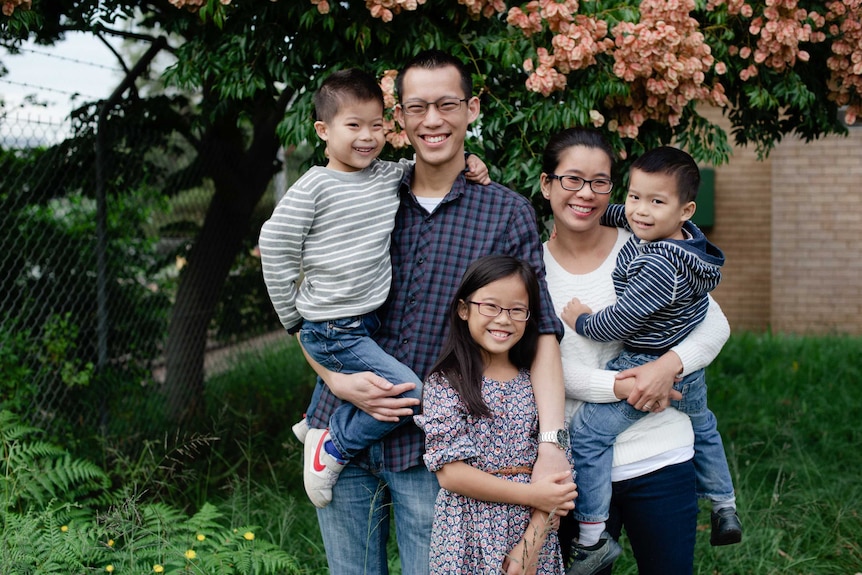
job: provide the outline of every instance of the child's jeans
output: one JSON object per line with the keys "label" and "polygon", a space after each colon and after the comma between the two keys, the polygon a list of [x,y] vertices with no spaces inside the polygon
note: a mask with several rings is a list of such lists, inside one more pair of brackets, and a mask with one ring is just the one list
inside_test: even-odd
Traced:
{"label": "child's jeans", "polygon": [[[611,471],[613,459],[612,449],[617,435],[648,414],[636,409],[625,401],[609,403],[584,403],[573,417],[570,427],[572,453],[578,477],[578,495],[574,517],[580,522],[598,522],[607,520],[611,497]],[[707,390],[703,369],[688,375],[673,387],[684,395],[680,401],[671,401],[671,406],[690,416],[694,434],[696,486],[698,496],[714,502],[732,500],[734,495],[732,482],[715,416],[707,407]],[[620,371],[656,360],[656,356],[624,351],[608,364],[606,369]]]}
{"label": "child's jeans", "polygon": [[[304,321],[299,332],[299,337],[304,350],[319,364],[331,371],[342,373],[373,372],[395,385],[411,381],[416,384],[416,388],[398,396],[422,399],[422,382],[413,371],[385,352],[371,337],[380,324],[376,314],[370,313],[360,316],[324,322]],[[330,438],[340,453],[347,459],[351,459],[359,452],[378,441],[395,428],[412,421],[412,417],[403,417],[397,422],[381,422],[348,402],[344,402],[333,413],[329,422]],[[317,402],[316,392],[307,411],[311,413]],[[419,413],[419,405],[414,407],[414,414]]]}

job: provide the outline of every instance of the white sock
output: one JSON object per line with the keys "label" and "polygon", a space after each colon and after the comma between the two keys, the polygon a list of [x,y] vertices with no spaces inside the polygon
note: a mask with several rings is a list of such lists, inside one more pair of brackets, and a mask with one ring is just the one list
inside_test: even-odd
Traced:
{"label": "white sock", "polygon": [[712,512],[716,513],[725,508],[732,508],[736,511],[736,501],[735,496],[727,500],[721,501],[712,501]]}
{"label": "white sock", "polygon": [[605,529],[605,522],[590,523],[580,522],[579,525],[579,531],[578,544],[585,547],[589,547],[598,543],[601,536]]}

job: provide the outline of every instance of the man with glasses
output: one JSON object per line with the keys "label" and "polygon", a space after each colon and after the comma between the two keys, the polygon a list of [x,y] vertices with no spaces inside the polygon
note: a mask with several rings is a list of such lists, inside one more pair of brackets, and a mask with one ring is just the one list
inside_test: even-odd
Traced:
{"label": "man with glasses", "polygon": [[[565,455],[564,392],[558,342],[563,333],[547,291],[541,246],[535,214],[527,199],[496,183],[480,187],[464,179],[464,143],[468,127],[480,114],[479,98],[472,96],[472,78],[461,61],[443,52],[429,51],[418,54],[400,72],[395,82],[400,101],[394,114],[415,149],[415,167],[402,182],[391,251],[393,278],[389,299],[381,312],[381,328],[375,337],[380,346],[424,379],[440,353],[445,335],[446,311],[466,267],[480,256],[505,253],[530,262],[539,277],[542,293],[539,352],[531,374],[543,434],[534,476],[570,468]],[[424,437],[417,427],[407,424],[389,433],[385,439],[354,458],[342,471],[329,506],[317,513],[332,574],[388,573],[386,549],[393,511],[403,574],[427,574],[434,503],[439,485],[423,463]],[[410,415],[412,402],[394,397],[393,384],[369,373],[336,374],[315,366],[327,386],[321,387],[316,411],[308,414],[310,426],[324,426],[329,413],[345,400],[380,420]]]}

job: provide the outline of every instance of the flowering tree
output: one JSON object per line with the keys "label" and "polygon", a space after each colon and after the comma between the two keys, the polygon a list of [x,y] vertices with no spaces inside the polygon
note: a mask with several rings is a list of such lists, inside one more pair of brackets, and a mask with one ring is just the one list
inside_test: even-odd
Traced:
{"label": "flowering tree", "polygon": [[[214,309],[212,271],[225,277],[243,239],[253,209],[269,181],[278,143],[316,142],[311,121],[311,94],[330,70],[354,65],[377,73],[392,105],[393,71],[420,49],[434,47],[449,51],[469,64],[483,106],[476,136],[467,145],[486,160],[495,179],[538,199],[539,157],[549,134],[566,126],[589,125],[602,129],[624,156],[632,158],[646,148],[667,142],[682,145],[702,162],[722,163],[729,155],[728,134],[697,113],[701,106],[720,106],[731,121],[733,138],[765,155],[784,135],[795,133],[807,139],[846,131],[843,122],[854,123],[862,105],[862,0],[533,0],[525,2],[478,0],[94,0],[58,3],[50,0],[4,0],[0,29],[7,46],[31,36],[50,43],[70,29],[125,36],[137,42],[155,42],[154,29],[167,36],[176,61],[163,78],[168,84],[199,95],[196,105],[175,105],[175,124],[202,157],[217,159],[207,175],[215,182],[216,194],[181,281],[178,309],[191,301]],[[201,385],[207,313],[173,314],[168,346],[168,386]],[[390,156],[401,153],[405,138],[392,126]],[[200,369],[191,372],[171,360],[200,357]]]}

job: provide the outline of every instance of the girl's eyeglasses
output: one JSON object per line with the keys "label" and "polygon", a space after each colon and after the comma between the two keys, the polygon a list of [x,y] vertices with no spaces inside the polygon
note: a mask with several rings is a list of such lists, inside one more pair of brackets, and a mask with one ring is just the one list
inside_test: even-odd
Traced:
{"label": "girl's eyeglasses", "polygon": [[520,322],[527,321],[530,316],[530,310],[525,308],[505,308],[495,304],[467,300],[466,303],[476,305],[480,314],[487,317],[497,317],[505,310],[511,320]]}

